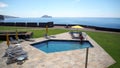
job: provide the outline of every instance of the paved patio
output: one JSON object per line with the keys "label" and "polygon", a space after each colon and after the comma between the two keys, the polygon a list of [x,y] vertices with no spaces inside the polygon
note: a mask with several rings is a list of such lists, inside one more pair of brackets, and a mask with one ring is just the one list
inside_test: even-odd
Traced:
{"label": "paved patio", "polygon": [[[21,65],[17,65],[17,63],[9,64],[11,65],[6,65],[6,59],[8,58],[1,58],[4,54],[5,53],[5,49],[7,48],[6,42],[1,43],[0,46],[0,68],[85,68],[86,49],[80,49],[76,50],[66,51],[51,53],[48,54],[35,48],[29,44],[31,44],[37,42],[39,42],[45,40],[52,39],[56,39],[73,40],[79,40],[77,39],[72,39],[71,35],[68,33],[63,33],[61,34],[56,35],[52,36],[49,36],[48,39],[44,38],[45,37],[41,38],[37,38],[33,40],[35,40],[34,42],[26,41],[22,42],[21,44],[24,50],[28,52],[28,60],[27,60]],[[86,39],[90,41],[94,47],[93,48],[89,48],[88,64],[88,68],[106,68],[111,65],[115,63],[115,60],[103,49],[92,39],[91,39],[87,34]]]}

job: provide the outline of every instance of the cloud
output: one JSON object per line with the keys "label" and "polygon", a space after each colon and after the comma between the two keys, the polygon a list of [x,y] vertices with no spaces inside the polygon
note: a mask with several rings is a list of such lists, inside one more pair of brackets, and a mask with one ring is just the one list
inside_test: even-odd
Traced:
{"label": "cloud", "polygon": [[0,8],[3,8],[8,6],[8,5],[2,2],[0,2]]}

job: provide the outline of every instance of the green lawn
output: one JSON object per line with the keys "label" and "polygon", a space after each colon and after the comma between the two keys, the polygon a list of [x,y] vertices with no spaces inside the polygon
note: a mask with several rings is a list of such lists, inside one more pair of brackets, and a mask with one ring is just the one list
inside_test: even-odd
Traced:
{"label": "green lawn", "polygon": [[[110,66],[109,68],[120,68],[120,40],[119,42],[120,38],[120,32],[119,34],[117,33],[112,33],[98,32],[85,31],[88,35],[94,39],[101,47],[105,50],[115,59],[117,63],[115,63],[115,64]],[[19,31],[32,31],[34,33],[33,38],[43,37],[45,33],[45,28],[43,29],[39,28],[41,29],[30,29],[32,28],[26,29],[26,26],[25,28],[21,27],[6,27],[2,26],[2,28],[0,25],[0,31],[6,30],[9,31],[7,30],[15,31],[17,29]],[[48,34],[48,35],[52,35],[61,33],[69,31],[70,30],[60,29],[49,29]]]}
{"label": "green lawn", "polygon": [[[28,31],[32,31],[34,35],[33,34],[33,38],[44,37],[45,33],[46,33],[45,30],[46,29],[43,29],[39,30],[30,30]],[[53,35],[63,33],[68,31],[69,30],[61,29],[49,29],[48,34],[49,35]]]}
{"label": "green lawn", "polygon": [[104,51],[105,50],[115,59],[117,63],[109,67],[110,68],[120,68],[120,34],[114,33],[110,33],[96,32],[87,32],[91,38],[92,37],[103,49],[104,47]]}

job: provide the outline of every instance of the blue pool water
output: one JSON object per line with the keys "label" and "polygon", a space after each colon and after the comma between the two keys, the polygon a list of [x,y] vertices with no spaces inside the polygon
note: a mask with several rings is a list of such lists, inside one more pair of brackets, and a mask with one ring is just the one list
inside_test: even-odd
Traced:
{"label": "blue pool water", "polygon": [[73,50],[86,48],[93,47],[88,41],[84,41],[81,45],[80,41],[74,41],[60,40],[49,40],[47,41],[46,41],[38,43],[32,44],[33,47],[34,45],[34,47],[47,53],[57,52],[64,51]]}

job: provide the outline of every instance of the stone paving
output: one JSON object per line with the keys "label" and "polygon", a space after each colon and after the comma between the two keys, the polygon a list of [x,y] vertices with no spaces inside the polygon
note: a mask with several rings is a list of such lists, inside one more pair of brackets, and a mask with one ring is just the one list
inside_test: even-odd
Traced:
{"label": "stone paving", "polygon": [[[33,43],[42,41],[50,39],[56,39],[73,40],[79,40],[77,39],[72,39],[71,35],[68,33],[61,33],[63,34],[53,35],[55,36],[50,36],[47,38],[39,38],[33,39],[36,41],[32,42],[28,41],[25,41],[19,44],[23,45],[22,46],[24,50],[28,52],[28,60],[27,60],[21,65],[17,65],[17,63],[9,64],[11,65],[6,65],[6,59],[8,58],[2,58],[2,57],[4,54],[6,47],[7,49],[6,42],[1,43],[0,46],[0,68],[85,68],[86,49],[82,49],[66,51],[52,53],[48,53],[48,54],[35,48],[29,44],[33,44]],[[106,68],[115,63],[115,60],[103,49],[92,39],[91,39],[87,34],[86,39],[90,41],[90,43],[94,46],[93,48],[89,48],[88,64],[88,68]]]}

